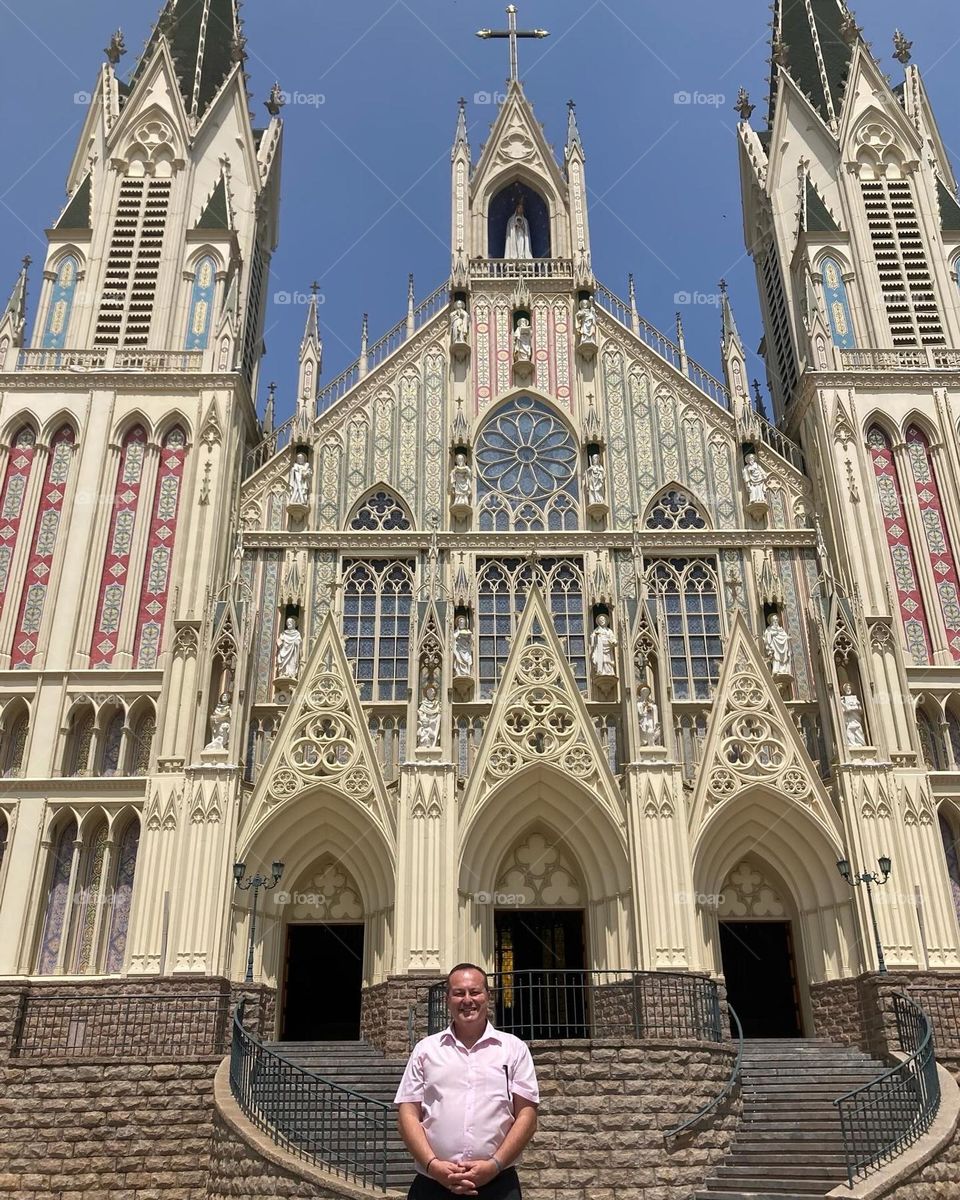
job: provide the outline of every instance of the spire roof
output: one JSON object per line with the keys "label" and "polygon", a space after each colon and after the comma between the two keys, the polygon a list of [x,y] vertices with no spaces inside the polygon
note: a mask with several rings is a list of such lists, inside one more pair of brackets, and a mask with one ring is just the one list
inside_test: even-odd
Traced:
{"label": "spire roof", "polygon": [[568,101],[568,115],[566,149],[567,156],[574,147],[578,147],[582,153],[582,143],[580,137],[576,116],[576,107],[575,103],[572,99]]}
{"label": "spire roof", "polygon": [[948,233],[960,233],[960,203],[938,176],[937,181],[937,190],[942,231]]}
{"label": "spire roof", "polygon": [[301,360],[310,344],[319,349],[320,341],[318,318],[317,284],[313,284],[311,288],[311,295],[308,305],[304,333],[300,349]]}
{"label": "spire roof", "polygon": [[31,260],[27,256],[23,261],[22,266],[7,303],[0,317],[0,325],[9,317],[12,319],[15,330],[19,331],[23,327],[26,316],[26,309],[28,270]]}
{"label": "spire roof", "polygon": [[466,117],[466,101],[463,97],[458,102],[458,115],[453,150],[454,155],[461,146],[466,148],[469,155],[469,144]]}
{"label": "spire roof", "polygon": [[200,216],[196,226],[197,229],[218,230],[229,230],[231,226],[229,208],[227,198],[225,177],[222,173],[220,178]]}
{"label": "spire roof", "polygon": [[776,0],[773,29],[773,68],[771,76],[770,121],[772,125],[779,73],[784,70],[805,94],[828,125],[839,119],[846,82],[856,40],[852,18],[838,0]]}
{"label": "spire roof", "polygon": [[805,196],[802,228],[804,232],[820,232],[835,233],[840,232],[838,224],[808,174],[805,183]]}
{"label": "spire roof", "polygon": [[75,229],[76,230],[87,229],[91,228],[91,176],[89,172],[84,178],[68,202],[63,212],[55,224],[55,228],[59,230]]}
{"label": "spire roof", "polygon": [[167,39],[179,80],[185,107],[188,113],[200,117],[217,94],[236,63],[243,60],[243,39],[240,29],[236,0],[167,0],[135,73],[134,80],[151,56],[161,36]]}
{"label": "spire roof", "polygon": [[732,344],[739,347],[741,353],[745,355],[742,339],[738,330],[729,296],[729,292],[725,281],[721,280],[720,284],[722,319],[722,346],[724,353]]}

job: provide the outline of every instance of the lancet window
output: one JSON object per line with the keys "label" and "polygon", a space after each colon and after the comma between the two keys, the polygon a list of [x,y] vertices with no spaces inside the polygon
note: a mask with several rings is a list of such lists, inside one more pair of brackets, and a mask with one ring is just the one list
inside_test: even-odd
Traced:
{"label": "lancet window", "polygon": [[942,810],[939,814],[939,828],[944,850],[955,910],[960,918],[960,848],[954,824]]}
{"label": "lancet window", "polygon": [[216,285],[216,262],[211,256],[205,256],[197,264],[192,288],[189,312],[189,322],[185,344],[186,350],[204,350],[208,345]]}
{"label": "lancet window", "polygon": [[674,699],[678,701],[707,700],[718,679],[723,653],[723,643],[716,569],[713,561],[677,559],[650,562],[646,572],[647,588],[659,620],[664,623],[667,639]]}
{"label": "lancet window", "polygon": [[413,562],[382,560],[345,561],[344,568],[343,601],[344,608],[343,629],[347,657],[353,662],[360,696],[364,700],[398,701],[406,699],[409,671],[411,613],[413,602]]}
{"label": "lancet window", "polygon": [[23,770],[29,726],[29,710],[22,699],[17,698],[9,702],[3,714],[3,725],[0,734],[0,775],[9,778],[21,776]]}
{"label": "lancet window", "polygon": [[843,278],[841,265],[834,259],[829,257],[824,259],[821,267],[824,295],[833,341],[836,346],[843,349],[855,348],[856,340],[854,335],[846,284]]}
{"label": "lancet window", "polygon": [[542,558],[535,564],[519,558],[477,561],[479,680],[480,697],[491,697],[503,672],[515,632],[532,583],[536,581],[547,598],[557,633],[566,650],[568,660],[580,690],[587,690],[585,595],[582,560]]}
{"label": "lancet window", "polygon": [[64,348],[76,291],[80,266],[76,257],[69,255],[60,262],[52,287],[47,318],[41,342],[42,349],[60,349]]}
{"label": "lancet window", "polygon": [[579,528],[578,450],[568,428],[546,404],[529,396],[521,395],[498,410],[480,429],[475,450],[480,530],[502,532],[532,532],[572,530]]}
{"label": "lancet window", "polygon": [[28,483],[36,449],[36,434],[31,426],[23,425],[14,437],[7,465],[0,502],[0,612],[9,593],[10,568],[23,513],[23,507]]}
{"label": "lancet window", "polygon": [[160,650],[163,626],[171,585],[172,565],[187,448],[186,434],[181,427],[177,426],[168,432],[163,442],[147,541],[146,560],[140,596],[134,662],[138,668],[155,668]]}

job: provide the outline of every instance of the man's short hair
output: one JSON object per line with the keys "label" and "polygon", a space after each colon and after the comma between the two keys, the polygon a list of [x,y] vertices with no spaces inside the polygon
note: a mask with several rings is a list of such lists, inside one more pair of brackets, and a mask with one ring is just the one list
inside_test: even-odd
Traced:
{"label": "man's short hair", "polygon": [[458,964],[449,971],[446,978],[446,990],[448,994],[451,986],[450,982],[453,975],[458,972],[470,970],[478,973],[482,975],[484,983],[484,989],[489,991],[489,985],[486,971],[482,968],[473,963],[465,962]]}

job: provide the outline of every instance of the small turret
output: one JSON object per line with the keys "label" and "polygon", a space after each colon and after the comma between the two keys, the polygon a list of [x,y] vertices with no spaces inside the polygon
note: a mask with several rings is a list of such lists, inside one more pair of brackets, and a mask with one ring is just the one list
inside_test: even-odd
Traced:
{"label": "small turret", "polygon": [[311,296],[309,301],[304,333],[299,353],[298,394],[298,409],[303,409],[307,419],[312,421],[316,414],[316,404],[319,378],[322,368],[322,343],[319,332],[318,311],[319,284],[315,282],[311,285]]}
{"label": "small turret", "polygon": [[726,281],[722,279],[719,285],[721,297],[722,328],[721,351],[726,383],[733,401],[735,416],[741,417],[741,409],[750,407],[749,392],[747,378],[746,351],[737,327]]}
{"label": "small turret", "polygon": [[5,369],[5,360],[9,352],[22,347],[26,318],[28,270],[32,260],[27,255],[23,260],[21,269],[0,320],[0,370]]}

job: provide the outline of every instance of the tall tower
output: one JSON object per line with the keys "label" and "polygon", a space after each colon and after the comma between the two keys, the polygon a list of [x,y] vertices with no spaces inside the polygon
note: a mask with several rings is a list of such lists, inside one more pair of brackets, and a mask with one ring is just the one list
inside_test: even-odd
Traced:
{"label": "tall tower", "polygon": [[[15,974],[211,971],[217,936],[175,872],[189,868],[192,845],[229,845],[233,772],[192,780],[189,771],[206,739],[207,692],[231,692],[228,668],[212,654],[207,616],[231,567],[238,456],[259,436],[254,403],[265,307],[264,285],[276,239],[281,130],[276,88],[265,128],[255,129],[248,108],[243,37],[234,0],[169,0],[128,83],[117,76],[124,41],[118,32],[107,49],[67,181],[69,199],[49,229],[32,335],[25,341],[22,274],[0,325],[0,576],[0,675],[5,785],[0,796],[9,864],[0,917],[0,972]],[[193,827],[183,813],[200,803]],[[133,888],[148,872],[152,887]]]}
{"label": "tall tower", "polygon": [[765,330],[762,349],[780,426],[804,447],[823,535],[838,569],[835,578],[822,577],[812,610],[830,692],[863,694],[867,714],[866,747],[850,748],[838,770],[838,788],[852,852],[870,864],[880,852],[898,856],[901,904],[884,907],[881,935],[904,967],[955,965],[956,931],[946,867],[957,889],[957,794],[944,773],[956,771],[960,744],[960,626],[958,544],[960,329],[957,276],[960,230],[956,183],[922,80],[903,33],[894,35],[894,57],[903,67],[903,80],[891,86],[871,52],[852,13],[836,0],[775,5],[769,107],[765,128],[754,128],[748,97],[741,95],[739,136],[746,243],[756,265]]}

